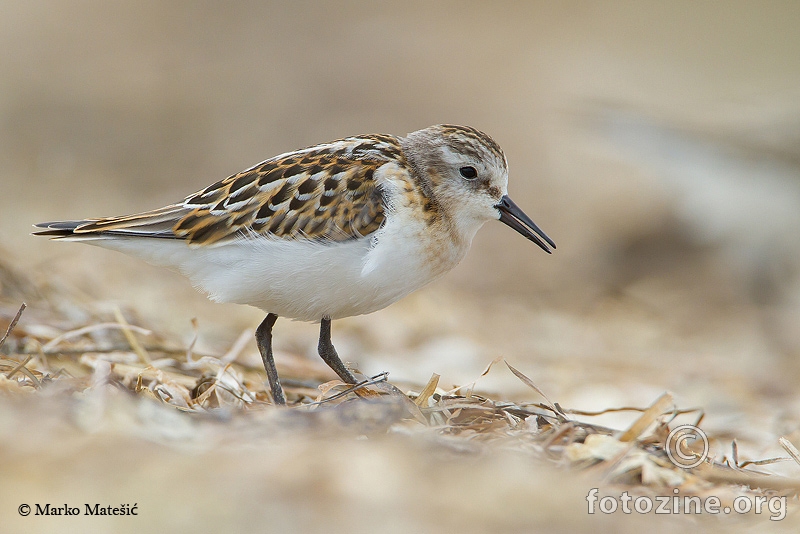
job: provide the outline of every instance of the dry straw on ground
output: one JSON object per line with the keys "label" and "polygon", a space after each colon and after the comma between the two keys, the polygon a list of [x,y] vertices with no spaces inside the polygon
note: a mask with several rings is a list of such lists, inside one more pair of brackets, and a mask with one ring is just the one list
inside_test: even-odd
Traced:
{"label": "dry straw on ground", "polygon": [[[205,440],[206,448],[225,440],[203,430],[205,422],[216,428],[268,425],[329,434],[342,432],[370,436],[392,433],[414,436],[458,455],[487,450],[513,450],[538,462],[569,471],[583,471],[611,492],[627,491],[633,495],[654,495],[676,488],[682,496],[719,496],[726,507],[738,496],[785,496],[792,502],[798,498],[800,480],[760,472],[760,465],[778,462],[800,462],[800,454],[787,438],[780,441],[789,456],[751,461],[739,460],[736,445],[708,435],[713,454],[689,470],[672,464],[664,447],[669,432],[681,423],[702,426],[703,412],[698,409],[683,410],[676,407],[667,392],[647,407],[610,408],[591,413],[572,410],[548,399],[530,378],[504,360],[494,360],[483,373],[511,372],[530,388],[532,402],[515,402],[480,395],[480,379],[450,390],[440,387],[438,374],[426,384],[389,384],[386,375],[364,378],[355,388],[334,380],[324,384],[303,358],[281,368],[290,408],[274,409],[265,388],[263,369],[246,366],[237,360],[251,336],[246,331],[225,354],[201,354],[171,339],[169,333],[139,326],[131,310],[99,309],[49,282],[36,282],[6,266],[0,268],[2,291],[0,306],[0,331],[5,331],[0,352],[0,403],[16,408],[38,398],[54,399],[70,408],[65,413],[68,423],[89,434],[105,431],[120,405],[123,412],[133,406],[137,417],[122,417],[124,431],[167,447],[179,447]],[[593,417],[616,410],[641,412],[630,428],[613,429],[592,423]],[[200,423],[178,432],[180,418]],[[721,457],[713,452],[730,446],[731,453]],[[19,306],[22,298],[28,300],[28,309]]]}

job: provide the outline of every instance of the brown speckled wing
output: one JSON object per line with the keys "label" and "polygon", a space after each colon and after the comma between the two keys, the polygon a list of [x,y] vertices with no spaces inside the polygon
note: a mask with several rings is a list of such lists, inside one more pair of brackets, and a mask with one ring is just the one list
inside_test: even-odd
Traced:
{"label": "brown speckled wing", "polygon": [[181,203],[137,215],[82,221],[72,231],[72,235],[105,233],[117,235],[180,238],[194,245],[210,245],[245,236],[261,235],[289,239],[309,239],[338,242],[367,236],[380,228],[384,221],[384,200],[373,173],[389,161],[406,164],[396,137],[376,135],[350,138],[275,157],[248,170],[229,177],[188,197]]}

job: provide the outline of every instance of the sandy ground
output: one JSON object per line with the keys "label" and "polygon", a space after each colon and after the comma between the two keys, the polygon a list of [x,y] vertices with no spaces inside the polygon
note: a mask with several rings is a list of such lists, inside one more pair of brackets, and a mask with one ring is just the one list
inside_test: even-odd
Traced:
{"label": "sandy ground", "polygon": [[[49,324],[39,340],[96,320],[114,320],[112,310],[120,305],[130,323],[151,329],[185,349],[195,334],[190,320],[197,317],[197,353],[222,355],[264,316],[258,310],[209,303],[182,278],[114,253],[29,236],[33,222],[128,213],[162,206],[277,153],[356,133],[403,133],[441,122],[470,124],[489,133],[504,147],[511,169],[510,194],[558,244],[558,253],[548,256],[500,224],[486,224],[465,261],[445,278],[384,311],[333,323],[338,351],[370,376],[388,370],[391,380],[418,392],[436,372],[444,389],[474,381],[494,358],[506,358],[564,408],[593,411],[623,406],[645,407],[668,390],[679,408],[701,408],[716,460],[729,459],[736,439],[739,460],[787,456],[777,441],[782,435],[800,445],[800,336],[796,327],[800,303],[800,49],[800,6],[794,2],[659,3],[641,2],[348,3],[32,2],[3,2],[0,24],[0,241],[4,264],[25,276],[2,277],[2,331],[23,299],[30,304],[19,325]],[[12,393],[0,397],[1,516],[9,531],[139,531],[143,528],[330,531],[671,531],[686,527],[796,529],[798,502],[790,497],[787,519],[587,514],[586,494],[593,486],[617,495],[623,490],[597,474],[531,455],[514,443],[445,446],[434,430],[364,427],[326,419],[312,423],[266,409],[212,421],[119,394]],[[316,326],[280,320],[275,331],[279,365],[308,365],[324,381],[330,378],[315,360]],[[105,518],[19,517],[20,503],[139,503],[138,517]],[[537,402],[542,400],[507,369],[495,367],[476,387],[494,399]],[[593,420],[623,430],[638,414],[617,412]],[[800,466],[788,461],[762,467],[776,476],[800,478]],[[73,308],[36,297],[44,286],[77,303]],[[252,341],[241,350],[240,362],[258,362]]]}

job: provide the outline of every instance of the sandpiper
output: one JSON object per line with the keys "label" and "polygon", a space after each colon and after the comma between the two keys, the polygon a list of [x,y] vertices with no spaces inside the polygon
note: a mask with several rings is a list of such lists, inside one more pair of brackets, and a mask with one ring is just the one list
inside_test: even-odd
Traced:
{"label": "sandpiper", "polygon": [[272,329],[278,316],[320,323],[319,355],[345,383],[354,384],[357,380],[340,359],[331,341],[331,320],[380,310],[451,270],[464,257],[476,232],[488,220],[500,220],[549,253],[556,244],[507,196],[508,168],[503,151],[491,137],[469,126],[435,125],[401,137],[381,134],[349,137],[278,155],[193,194],[176,204],[129,216],[40,223],[36,234],[72,241],[80,241],[129,254],[153,264],[178,270],[214,301],[254,305],[268,314],[255,333],[275,404],[286,404],[272,354]]}

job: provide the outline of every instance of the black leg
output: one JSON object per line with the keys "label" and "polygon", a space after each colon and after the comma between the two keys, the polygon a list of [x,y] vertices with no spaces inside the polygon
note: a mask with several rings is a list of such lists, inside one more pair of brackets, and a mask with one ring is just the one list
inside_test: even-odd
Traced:
{"label": "black leg", "polygon": [[261,354],[264,365],[267,375],[274,403],[278,405],[285,405],[286,402],[274,361],[272,349],[272,329],[278,317],[270,312],[257,329],[255,335],[258,347]]}
{"label": "black leg", "polygon": [[338,355],[331,341],[331,318],[322,318],[320,325],[320,334],[318,350],[320,356],[330,368],[334,370],[339,377],[346,383],[354,385],[357,381],[353,374],[345,367]]}

